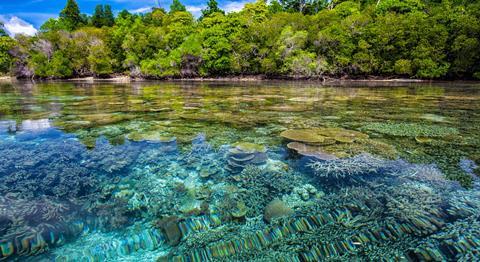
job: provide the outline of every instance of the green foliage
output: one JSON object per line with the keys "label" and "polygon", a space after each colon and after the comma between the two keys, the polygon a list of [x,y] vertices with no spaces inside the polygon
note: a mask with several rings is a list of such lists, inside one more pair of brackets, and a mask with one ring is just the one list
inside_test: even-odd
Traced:
{"label": "green foliage", "polygon": [[91,19],[91,24],[96,27],[101,28],[101,27],[106,26],[110,27],[114,25],[114,17],[110,5],[97,5],[95,9],[95,11]]}
{"label": "green foliage", "polygon": [[[125,10],[120,12],[115,19],[109,5],[98,5],[92,17],[81,14],[75,0],[68,0],[58,19],[50,19],[41,26],[39,35],[23,41],[19,52],[15,52],[13,59],[20,62],[14,72],[38,72],[35,76],[50,77],[64,77],[69,74],[77,76],[122,73],[152,77],[185,77],[209,75],[246,74],[265,74],[271,76],[320,77],[327,75],[336,77],[345,76],[362,77],[370,75],[386,76],[395,75],[410,78],[436,79],[453,78],[480,79],[480,3],[466,2],[403,0],[360,1],[287,0],[266,2],[262,0],[246,4],[242,11],[226,14],[219,8],[216,0],[210,0],[197,21],[179,0],[174,0],[168,13],[164,9],[156,8],[144,14],[131,14]],[[67,61],[52,63],[53,57],[59,51]],[[11,61],[3,53],[3,72]],[[59,70],[68,65],[70,70]]]}
{"label": "green foliage", "polygon": [[172,4],[170,6],[170,13],[172,14],[176,12],[184,12],[186,11],[186,7],[179,1],[181,0],[173,0]]}
{"label": "green foliage", "polygon": [[77,28],[84,23],[84,21],[80,13],[80,10],[75,0],[67,0],[67,3],[64,9],[61,11],[60,16],[61,21],[65,24],[65,28],[70,29],[68,30],[73,30]]}
{"label": "green foliage", "polygon": [[424,9],[425,7],[424,3],[420,0],[380,0],[377,6],[377,11],[381,13],[388,12],[405,13],[414,11],[418,11]]}
{"label": "green foliage", "polygon": [[216,0],[209,0],[207,4],[207,7],[200,12],[202,12],[202,16],[200,18],[201,21],[204,17],[207,17],[213,14],[214,13],[220,13],[224,14],[225,12],[221,9],[218,6],[218,4]]}
{"label": "green foliage", "polygon": [[[305,14],[314,14],[325,8],[328,5],[329,1],[325,0],[280,0],[279,4],[282,6],[283,10],[290,12],[299,12]],[[274,7],[278,4],[273,4]],[[277,7],[274,8],[277,9]]]}
{"label": "green foliage", "polygon": [[8,73],[9,72],[12,61],[12,55],[9,53],[11,49],[15,46],[15,41],[11,38],[7,36],[0,36],[0,74]]}
{"label": "green foliage", "polygon": [[7,34],[4,28],[4,25],[1,21],[0,24],[0,37],[7,36]]}
{"label": "green foliage", "polygon": [[395,62],[394,69],[395,73],[401,75],[411,75],[412,73],[412,68],[411,61],[406,59],[400,59]]}
{"label": "green foliage", "polygon": [[104,25],[109,27],[114,25],[115,19],[110,5],[105,5],[104,8],[104,16],[103,14],[104,21]]}

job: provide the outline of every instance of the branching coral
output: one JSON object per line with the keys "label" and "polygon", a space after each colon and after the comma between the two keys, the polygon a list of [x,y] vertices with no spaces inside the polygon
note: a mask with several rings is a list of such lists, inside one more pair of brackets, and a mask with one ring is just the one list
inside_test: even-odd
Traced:
{"label": "branching coral", "polygon": [[312,169],[317,176],[327,178],[332,178],[337,179],[349,177],[354,177],[360,175],[376,173],[386,166],[387,162],[381,159],[375,157],[368,154],[362,154],[351,158],[339,159],[320,161],[312,161],[306,165]]}
{"label": "branching coral", "polygon": [[296,186],[301,185],[301,177],[294,174],[294,173],[286,171],[278,172],[280,171],[273,171],[255,166],[247,165],[241,173],[230,177],[229,181],[242,189],[242,193],[240,193],[240,198],[249,208],[248,216],[257,216],[263,212],[263,207],[272,200],[277,197],[281,197],[282,194],[290,192]]}
{"label": "branching coral", "polygon": [[409,182],[395,187],[389,187],[385,192],[384,196],[386,200],[386,210],[387,214],[406,222],[414,223],[416,219],[426,217],[440,217],[442,213],[441,205],[443,201],[440,195],[431,188],[422,184],[413,182]]}

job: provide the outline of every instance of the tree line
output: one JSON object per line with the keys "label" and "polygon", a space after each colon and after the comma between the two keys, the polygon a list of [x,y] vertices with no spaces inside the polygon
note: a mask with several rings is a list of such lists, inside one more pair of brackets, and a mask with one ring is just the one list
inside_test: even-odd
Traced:
{"label": "tree line", "polygon": [[179,0],[173,0],[169,10],[154,7],[149,13],[133,14],[125,10],[114,16],[110,5],[98,5],[92,17],[82,14],[75,0],[69,0],[57,19],[50,19],[43,24],[35,36],[18,35],[13,38],[6,35],[4,30],[0,30],[0,73],[27,78],[63,78],[89,76],[109,76],[113,74],[126,74],[136,77],[158,78],[248,75],[264,75],[270,77],[296,77],[311,78],[334,77],[405,77],[429,79],[480,79],[480,2],[475,0],[291,0],[269,1],[261,0],[246,4],[241,11],[225,13],[215,0],[209,0],[199,19],[194,17]]}

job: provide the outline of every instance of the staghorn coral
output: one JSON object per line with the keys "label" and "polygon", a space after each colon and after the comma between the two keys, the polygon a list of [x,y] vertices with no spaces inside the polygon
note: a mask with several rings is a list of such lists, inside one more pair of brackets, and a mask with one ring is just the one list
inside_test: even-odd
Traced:
{"label": "staghorn coral", "polygon": [[392,216],[402,221],[413,223],[415,219],[422,217],[440,217],[442,213],[441,205],[443,202],[442,196],[433,189],[423,184],[414,182],[409,182],[393,187],[386,188],[384,192],[384,197],[386,201],[386,213],[390,216]]}
{"label": "staghorn coral", "polygon": [[378,173],[381,169],[386,167],[387,162],[386,161],[368,154],[362,154],[354,157],[342,159],[327,160],[323,161],[312,161],[306,165],[311,168],[316,176],[326,178],[339,179],[349,177],[351,178],[360,175],[371,174]]}

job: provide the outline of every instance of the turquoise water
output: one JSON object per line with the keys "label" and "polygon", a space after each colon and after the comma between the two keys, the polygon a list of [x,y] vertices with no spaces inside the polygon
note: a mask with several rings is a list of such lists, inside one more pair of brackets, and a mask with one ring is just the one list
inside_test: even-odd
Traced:
{"label": "turquoise water", "polygon": [[480,90],[477,84],[419,84],[388,86],[369,83],[323,86],[311,83],[146,83],[129,84],[17,83],[0,85],[0,260],[25,261],[320,261],[324,260],[357,261],[472,261],[478,258],[480,250],[480,184],[477,177],[480,158]]}

